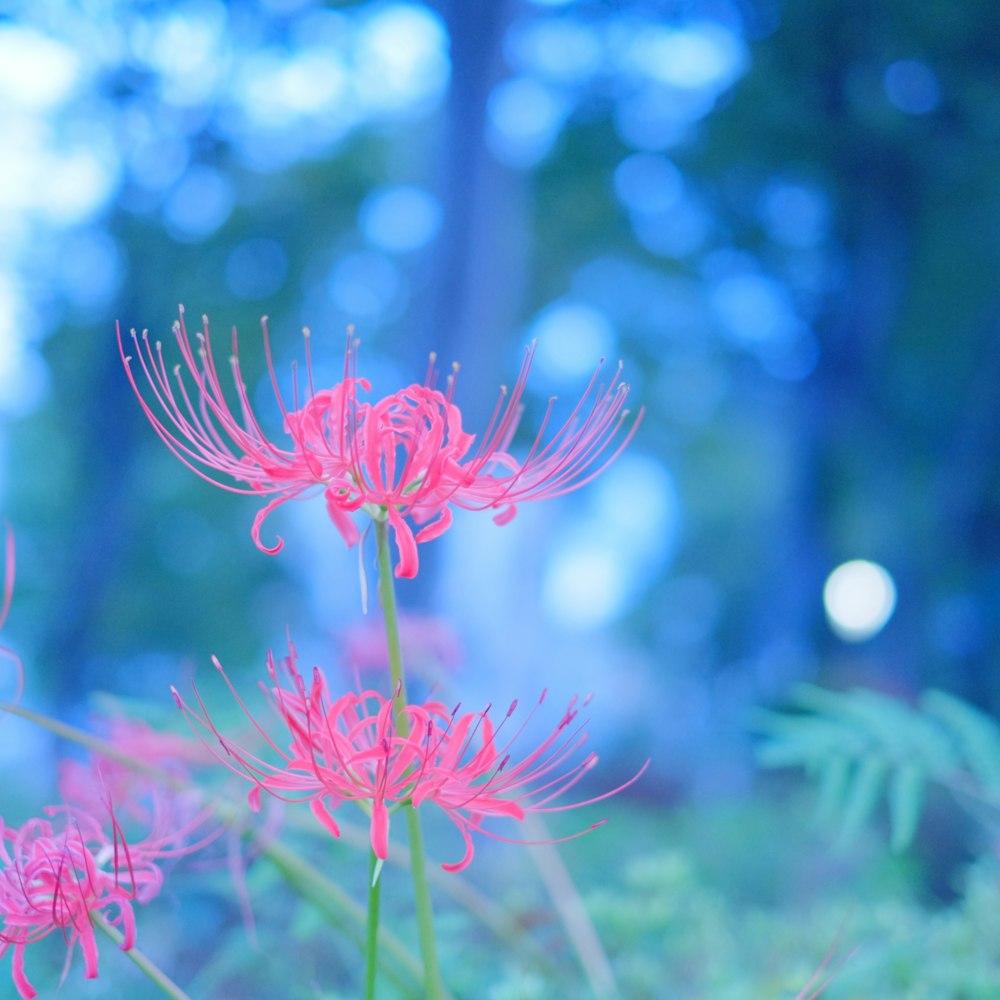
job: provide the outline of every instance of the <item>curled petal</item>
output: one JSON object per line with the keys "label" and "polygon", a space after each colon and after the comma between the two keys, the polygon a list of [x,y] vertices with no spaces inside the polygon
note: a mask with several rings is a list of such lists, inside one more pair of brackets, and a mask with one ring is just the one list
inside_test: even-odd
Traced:
{"label": "curled petal", "polygon": [[435,521],[421,529],[416,535],[416,542],[421,543],[432,540],[442,535],[452,525],[452,514],[450,508],[445,507],[441,512],[439,517]]}
{"label": "curled petal", "polygon": [[458,862],[446,863],[441,864],[442,869],[449,872],[456,873],[465,870],[472,862],[474,855],[474,844],[468,828],[464,823],[456,824],[463,839],[465,850],[463,856]]}
{"label": "curled petal", "polygon": [[499,526],[503,526],[511,522],[515,517],[517,513],[517,508],[515,504],[509,504],[493,516],[493,522]]}
{"label": "curled petal", "polygon": [[417,574],[419,563],[417,548],[417,542],[411,529],[402,516],[391,506],[388,510],[388,519],[393,531],[398,553],[398,560],[395,572],[396,578],[414,578]]}
{"label": "curled petal", "polygon": [[357,544],[360,539],[360,533],[354,521],[338,501],[339,488],[329,487],[325,493],[328,514],[332,522],[349,548]]}
{"label": "curled petal", "polygon": [[251,531],[251,536],[256,546],[265,554],[274,555],[281,551],[284,546],[284,542],[280,535],[276,536],[276,543],[272,546],[267,546],[261,541],[260,532],[264,522],[271,513],[290,498],[284,496],[280,496],[271,501],[255,515]]}
{"label": "curled petal", "polygon": [[331,813],[321,798],[313,798],[309,803],[309,807],[314,816],[335,839],[339,839],[341,835],[339,826],[334,819]]}

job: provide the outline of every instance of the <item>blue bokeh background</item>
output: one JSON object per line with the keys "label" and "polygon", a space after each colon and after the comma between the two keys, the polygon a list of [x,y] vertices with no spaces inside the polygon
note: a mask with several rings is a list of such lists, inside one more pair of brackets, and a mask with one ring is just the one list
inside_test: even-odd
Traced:
{"label": "blue bokeh background", "polygon": [[[469,428],[483,427],[526,342],[538,339],[522,448],[553,394],[567,413],[602,356],[621,360],[645,416],[629,452],[586,491],[524,509],[507,528],[471,513],[422,551],[422,576],[399,591],[410,613],[446,617],[466,652],[440,683],[469,705],[594,691],[593,735],[613,774],[654,758],[644,794],[657,801],[746,794],[753,786],[750,715],[803,679],[910,693],[933,682],[996,710],[998,499],[998,234],[1000,230],[1000,61],[991,3],[777,4],[766,0],[341,3],[306,0],[67,3],[0,4],[0,383],[3,509],[18,538],[18,587],[5,638],[26,660],[29,704],[81,721],[96,689],[170,706],[167,686],[205,670],[213,652],[238,676],[252,677],[289,629],[307,661],[343,663],[345,632],[361,620],[357,554],[345,551],[320,502],[287,505],[270,524],[288,543],[278,559],[261,555],[248,539],[255,503],[208,487],[168,455],[142,416],[122,373],[113,323],[168,340],[178,304],[209,317],[222,344],[235,324],[255,403],[274,415],[257,327],[266,312],[283,372],[301,352],[300,327],[310,326],[318,380],[338,378],[345,326],[357,327],[363,371],[382,392],[422,378],[430,350],[461,363],[457,397]],[[895,581],[896,607],[882,630],[845,640],[824,614],[823,583],[841,562],[872,559]],[[8,773],[41,751],[40,736],[10,725],[0,745]]]}

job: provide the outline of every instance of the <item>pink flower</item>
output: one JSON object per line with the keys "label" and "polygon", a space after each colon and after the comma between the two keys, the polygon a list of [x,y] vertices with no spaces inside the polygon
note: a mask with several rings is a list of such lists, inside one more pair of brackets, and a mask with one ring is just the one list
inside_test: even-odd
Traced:
{"label": "pink flower", "polygon": [[61,821],[58,825],[38,817],[17,828],[8,827],[0,817],[0,957],[12,949],[12,978],[19,995],[24,999],[37,996],[24,970],[25,948],[59,929],[68,945],[65,975],[78,941],[83,952],[86,978],[98,976],[98,953],[91,913],[111,910],[110,923],[122,926],[124,951],[135,943],[133,901],[146,902],[158,893],[163,877],[150,852],[127,845],[115,821],[110,839],[98,821],[86,812],[65,807],[47,807],[46,814]]}
{"label": "pink flower", "polygon": [[202,744],[174,733],[160,732],[144,723],[112,716],[106,720],[107,740],[121,756],[107,756],[94,752],[87,761],[64,759],[59,762],[59,791],[64,804],[99,816],[113,807],[118,817],[127,823],[129,832],[140,831],[148,849],[154,844],[159,856],[184,854],[203,846],[220,836],[224,829],[216,822],[203,792],[196,786],[190,766],[210,759]]}
{"label": "pink flower", "polygon": [[[130,770],[123,762],[95,755],[89,762],[63,761],[60,767],[60,791],[66,804],[44,808],[47,819],[33,818],[19,828],[8,827],[0,816],[0,957],[13,948],[13,979],[21,998],[36,995],[24,971],[25,947],[60,929],[68,944],[65,975],[78,941],[83,949],[86,978],[98,976],[98,952],[90,913],[110,910],[109,923],[122,926],[124,951],[132,947],[135,940],[134,901],[144,905],[157,895],[164,881],[160,863],[199,850],[224,832],[204,804],[200,792],[171,790],[151,776]],[[177,749],[178,736],[164,742],[147,726],[118,720],[112,729],[121,737],[120,750],[156,747],[159,753]],[[127,839],[112,803],[137,831]],[[167,760],[136,757],[136,761],[162,767]]]}
{"label": "pink flower", "polygon": [[[583,801],[557,805],[557,800],[598,763],[594,752],[577,756],[587,738],[574,700],[549,735],[533,750],[517,760],[511,750],[527,724],[527,719],[508,740],[499,737],[516,710],[516,701],[496,728],[488,711],[464,713],[435,701],[408,705],[398,714],[394,700],[369,690],[331,698],[321,668],[315,667],[309,688],[299,672],[294,646],[288,656],[279,664],[269,653],[267,667],[273,685],[268,700],[287,731],[287,741],[273,739],[247,709],[217,660],[215,666],[277,761],[272,763],[234,742],[217,729],[196,691],[200,713],[186,704],[174,689],[174,697],[194,728],[202,728],[222,745],[219,761],[254,784],[248,796],[251,807],[259,810],[262,790],[286,801],[307,801],[314,815],[335,838],[341,835],[333,814],[343,802],[358,801],[370,814],[370,841],[377,858],[387,858],[390,814],[397,806],[432,804],[443,810],[461,834],[466,849],[458,862],[442,865],[448,871],[464,870],[474,857],[473,832],[506,840],[483,825],[492,818],[523,820],[528,813],[556,812],[588,805],[612,796],[634,782],[646,767],[623,785]],[[579,836],[599,826],[601,821],[572,836]]]}
{"label": "pink flower", "polygon": [[373,518],[389,520],[398,549],[397,577],[414,577],[418,569],[417,544],[439,537],[451,524],[452,507],[495,510],[494,521],[504,525],[515,516],[518,503],[562,495],[590,482],[621,451],[633,434],[639,418],[626,430],[628,385],[620,381],[621,365],[606,387],[598,384],[600,367],[564,424],[545,442],[554,402],[550,401],[539,434],[521,463],[507,452],[518,424],[533,348],[529,348],[512,391],[503,390],[485,433],[479,438],[463,430],[461,412],[453,402],[454,374],[448,376],[444,393],[437,388],[433,360],[424,384],[413,384],[373,404],[361,398],[370,391],[369,381],[356,376],[356,342],[348,337],[343,380],[329,389],[314,387],[307,329],[305,379],[301,383],[294,367],[291,405],[281,395],[271,356],[266,317],[262,322],[267,363],[288,439],[282,447],[268,439],[255,415],[240,371],[236,331],[233,335],[231,362],[237,407],[227,402],[211,347],[207,317],[193,347],[181,310],[174,331],[183,361],[170,376],[161,348],[132,331],[137,358],[152,401],[144,396],[118,330],[118,341],[128,376],[147,418],[169,449],[199,476],[233,492],[272,497],[256,516],[250,534],[264,552],[276,553],[284,544],[279,536],[272,547],[261,542],[260,531],[267,516],[284,502],[322,491],[330,518],[349,546],[361,537],[350,515],[361,508]]}
{"label": "pink flower", "polygon": [[[456,631],[443,619],[429,615],[410,612],[398,612],[398,624],[402,655],[409,674],[418,674],[431,681],[435,680],[445,672],[452,673],[458,670],[464,657],[461,640]],[[369,616],[363,621],[342,630],[339,636],[344,648],[344,664],[355,672],[370,670],[387,673],[389,664],[389,655],[384,623],[378,616]]]}

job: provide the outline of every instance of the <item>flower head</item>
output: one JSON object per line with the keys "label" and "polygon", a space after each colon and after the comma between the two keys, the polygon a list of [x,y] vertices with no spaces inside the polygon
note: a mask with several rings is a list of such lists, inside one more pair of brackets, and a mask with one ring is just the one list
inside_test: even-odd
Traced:
{"label": "flower head", "polygon": [[495,511],[494,520],[501,525],[513,519],[520,502],[561,495],[584,485],[613,460],[635,432],[636,420],[626,430],[628,386],[620,380],[621,365],[606,386],[598,385],[600,366],[567,421],[546,440],[554,403],[550,402],[539,432],[525,459],[518,461],[508,451],[522,412],[522,399],[534,349],[529,347],[513,389],[503,389],[486,431],[479,438],[463,429],[461,412],[453,400],[455,373],[449,375],[441,392],[433,359],[424,383],[411,385],[374,403],[365,399],[371,384],[356,374],[356,342],[348,335],[343,380],[329,389],[314,386],[307,329],[304,385],[294,367],[291,403],[282,398],[271,355],[266,318],[262,322],[268,369],[284,422],[285,443],[273,443],[265,434],[252,408],[240,369],[237,338],[233,331],[231,363],[236,407],[227,400],[211,346],[207,317],[193,345],[182,310],[174,331],[183,362],[170,375],[161,345],[131,331],[141,376],[137,376],[118,329],[118,341],[128,376],[147,418],[169,449],[199,476],[233,492],[271,497],[255,518],[251,534],[259,549],[274,554],[283,546],[280,536],[269,547],[260,538],[266,516],[287,501],[321,491],[330,517],[349,546],[360,538],[350,514],[360,509],[391,524],[398,550],[397,576],[413,577],[418,569],[417,545],[439,536],[450,526],[453,507]]}
{"label": "flower head", "polygon": [[[335,838],[341,834],[333,814],[344,802],[355,801],[370,815],[371,847],[380,860],[388,856],[390,813],[400,805],[435,805],[447,815],[461,835],[466,849],[458,862],[442,865],[448,871],[464,870],[474,857],[473,833],[506,840],[483,825],[496,818],[523,820],[527,814],[568,810],[603,800],[629,786],[642,772],[610,791],[582,801],[559,805],[556,801],[594,767],[598,757],[593,752],[578,755],[587,738],[574,700],[549,735],[534,749],[518,759],[513,746],[525,728],[527,720],[508,739],[504,733],[517,707],[515,702],[497,726],[489,711],[463,712],[433,700],[398,708],[396,701],[369,690],[331,698],[323,672],[316,666],[309,686],[299,673],[294,646],[287,658],[279,662],[269,653],[267,667],[273,686],[266,694],[287,735],[273,738],[248,711],[217,661],[213,661],[274,758],[268,761],[218,731],[198,694],[199,712],[187,705],[174,689],[174,697],[194,727],[216,739],[223,749],[218,760],[254,784],[248,796],[252,808],[259,808],[262,791],[288,801],[308,802],[313,814]],[[600,826],[600,821],[573,836],[578,836]]]}
{"label": "flower head", "polygon": [[[8,826],[0,815],[0,958],[11,949],[13,980],[21,998],[36,996],[23,968],[25,947],[59,929],[68,943],[66,971],[78,942],[83,952],[87,979],[98,975],[98,955],[91,913],[102,912],[111,924],[121,926],[125,951],[136,941],[133,903],[146,904],[159,893],[163,883],[162,862],[200,850],[223,832],[198,791],[169,788],[163,782],[182,775],[177,757],[190,755],[191,741],[156,732],[143,724],[117,719],[110,724],[116,752],[134,761],[131,768],[121,760],[95,753],[86,761],[64,761],[60,763],[59,786],[63,804],[44,808],[45,819],[33,818],[18,828]],[[157,769],[156,777],[135,768]]]}
{"label": "flower head", "polygon": [[49,819],[33,818],[17,829],[7,826],[0,816],[0,957],[12,949],[12,979],[21,998],[37,996],[24,969],[25,948],[59,929],[68,943],[67,970],[77,942],[83,951],[86,978],[98,976],[98,953],[91,913],[111,911],[109,923],[122,926],[124,951],[134,946],[135,937],[134,901],[146,902],[159,892],[163,876],[153,860],[155,853],[126,843],[114,818],[110,838],[99,821],[85,811],[64,807],[47,807]]}

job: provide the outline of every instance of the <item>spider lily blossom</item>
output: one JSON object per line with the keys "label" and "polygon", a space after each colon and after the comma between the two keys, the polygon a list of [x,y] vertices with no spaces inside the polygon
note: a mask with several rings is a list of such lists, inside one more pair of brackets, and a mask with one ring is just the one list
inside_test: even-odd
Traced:
{"label": "spider lily blossom", "polygon": [[[0,959],[11,950],[13,982],[21,998],[37,996],[25,972],[25,948],[59,930],[68,946],[64,978],[78,942],[83,952],[85,977],[98,976],[98,953],[92,914],[102,912],[110,924],[121,927],[123,951],[134,947],[136,931],[133,903],[146,904],[158,894],[163,884],[162,862],[200,850],[224,833],[198,791],[167,788],[161,780],[127,767],[124,762],[94,753],[87,762],[67,760],[60,763],[59,789],[64,803],[44,808],[45,818],[36,817],[14,828],[0,816]],[[181,775],[177,759],[203,747],[167,734],[159,734],[144,724],[112,719],[111,735],[115,748],[141,766],[156,768],[169,778]]]}
{"label": "spider lily blossom", "polygon": [[515,516],[519,502],[558,496],[576,489],[596,477],[630,440],[642,412],[629,425],[628,385],[622,382],[620,364],[607,385],[599,385],[600,366],[565,423],[548,436],[554,401],[550,401],[539,433],[522,462],[508,452],[518,424],[534,347],[529,347],[513,389],[503,388],[486,431],[478,437],[462,429],[462,414],[453,401],[455,374],[448,375],[443,392],[437,388],[434,356],[424,384],[413,384],[374,403],[364,400],[371,384],[356,374],[356,342],[348,334],[343,380],[330,388],[315,387],[307,331],[304,381],[293,366],[293,395],[287,404],[280,391],[271,353],[266,316],[262,321],[265,354],[272,384],[284,422],[285,444],[274,443],[265,435],[251,405],[239,364],[237,334],[233,330],[231,359],[236,408],[227,401],[211,344],[207,317],[192,344],[182,307],[173,331],[183,360],[170,373],[161,345],[131,331],[136,354],[128,356],[118,327],[119,347],[130,382],[148,419],[171,452],[201,477],[232,492],[271,497],[255,518],[251,534],[261,551],[274,554],[283,546],[280,536],[270,547],[261,540],[262,524],[275,509],[290,500],[322,491],[330,518],[349,546],[361,537],[351,515],[359,509],[390,524],[398,548],[397,577],[414,577],[418,569],[417,545],[437,537],[450,527],[453,507],[495,511],[494,520],[503,525]]}
{"label": "spider lily blossom", "polygon": [[154,840],[161,849],[168,844],[174,849],[169,853],[188,853],[187,842],[196,834],[198,848],[221,836],[225,828],[215,820],[205,793],[197,787],[191,766],[212,760],[201,743],[174,733],[160,732],[143,722],[112,715],[103,721],[107,733],[105,740],[120,755],[112,757],[94,751],[88,760],[62,759],[58,766],[58,786],[62,802],[98,816],[113,803],[119,819],[125,821],[130,834],[134,829],[143,831],[146,843]]}
{"label": "spider lily blossom", "polygon": [[175,835],[154,834],[139,842],[127,843],[112,813],[110,835],[94,814],[71,806],[50,806],[44,810],[49,819],[32,818],[20,827],[9,827],[0,816],[0,958],[12,951],[12,977],[19,996],[29,1000],[37,995],[25,971],[25,949],[58,929],[68,944],[64,977],[78,942],[83,952],[85,978],[98,977],[98,950],[91,913],[102,912],[110,924],[122,927],[122,950],[129,950],[135,943],[136,927],[133,903],[147,903],[159,893],[164,879],[157,861],[195,848],[175,848]]}
{"label": "spider lily blossom", "polygon": [[[562,811],[595,803],[619,792],[637,780],[643,770],[614,789],[582,801],[560,804],[556,801],[598,763],[594,752],[578,755],[587,737],[574,700],[549,735],[527,755],[516,759],[513,747],[527,724],[526,719],[509,739],[502,735],[516,710],[516,702],[496,727],[487,711],[463,713],[433,700],[397,709],[396,701],[371,690],[331,697],[323,671],[316,667],[309,687],[298,670],[294,646],[287,658],[279,662],[269,653],[267,669],[274,687],[264,690],[287,735],[273,738],[246,707],[216,659],[215,665],[275,761],[266,760],[218,731],[197,691],[198,711],[185,703],[174,689],[174,697],[194,729],[202,732],[208,746],[216,739],[223,750],[216,755],[229,769],[254,783],[248,797],[251,807],[259,810],[262,790],[285,801],[308,802],[312,812],[334,838],[341,834],[333,814],[344,802],[357,801],[370,816],[371,847],[379,860],[388,857],[390,814],[398,805],[434,805],[443,810],[459,831],[466,849],[458,861],[441,867],[458,872],[469,865],[474,855],[473,833],[507,840],[483,826],[490,819],[524,820],[526,814]],[[602,820],[571,836],[579,836],[603,824]]]}

